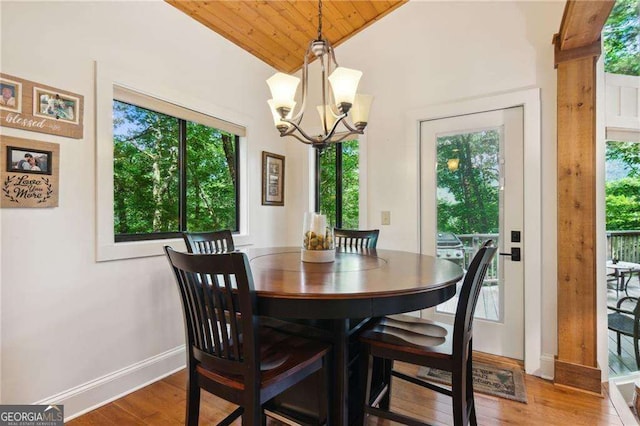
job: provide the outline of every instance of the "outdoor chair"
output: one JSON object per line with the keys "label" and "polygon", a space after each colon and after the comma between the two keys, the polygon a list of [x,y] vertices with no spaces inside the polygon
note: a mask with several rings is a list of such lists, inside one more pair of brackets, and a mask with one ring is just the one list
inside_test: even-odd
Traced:
{"label": "outdoor chair", "polygon": [[[406,315],[395,315],[382,318],[372,324],[360,336],[364,351],[361,367],[366,380],[365,395],[363,403],[365,413],[404,424],[412,425],[427,424],[408,416],[390,411],[391,383],[392,376],[452,397],[454,426],[477,424],[475,409],[472,376],[472,329],[474,312],[486,272],[496,252],[492,241],[488,241],[480,249],[474,257],[465,276],[459,297],[453,326]],[[452,373],[452,384],[450,389],[392,370],[395,360],[446,371]],[[377,394],[372,396],[372,369],[375,361],[383,367],[383,386],[375,385]]]}
{"label": "outdoor chair", "polygon": [[227,230],[196,233],[183,232],[183,237],[187,246],[189,253],[210,253],[231,252],[235,250],[234,243],[231,231]]}
{"label": "outdoor chair", "polygon": [[[187,365],[188,370],[186,424],[192,426],[199,424],[200,388],[240,406],[218,424],[228,425],[242,415],[242,425],[258,426],[265,421],[263,408],[264,404],[287,389],[323,368],[326,391],[330,394],[328,361],[330,348],[326,343],[284,333],[274,328],[260,326],[256,310],[257,301],[248,258],[245,253],[205,254],[190,254],[177,252],[165,245],[165,251],[175,276],[183,309],[186,339]],[[326,411],[330,398],[325,398]]]}
{"label": "outdoor chair", "polygon": [[376,248],[379,234],[379,230],[354,230],[335,228],[334,233],[335,247],[358,248]]}
{"label": "outdoor chair", "polygon": [[[626,296],[618,300],[615,308],[608,305],[608,309],[614,312],[608,314],[608,329],[616,333],[617,341],[617,354],[621,356],[621,335],[630,336],[633,342],[636,363],[636,367],[640,370],[640,355],[638,338],[640,338],[640,303],[638,303],[639,298]],[[626,301],[632,302],[634,305],[632,310],[622,308]]]}

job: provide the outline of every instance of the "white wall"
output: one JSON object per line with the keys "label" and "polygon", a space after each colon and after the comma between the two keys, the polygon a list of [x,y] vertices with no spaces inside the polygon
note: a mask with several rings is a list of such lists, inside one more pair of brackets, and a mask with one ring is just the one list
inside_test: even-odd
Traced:
{"label": "white wall", "polygon": [[[368,150],[368,226],[381,228],[379,247],[414,251],[418,248],[417,143],[407,143],[406,112],[432,105],[534,87],[541,87],[542,111],[542,179],[543,313],[542,351],[547,374],[552,374],[553,356],[556,352],[556,74],[553,64],[552,35],[558,30],[565,2],[425,2],[411,1],[337,48],[336,55],[340,65],[359,69],[364,72],[360,90],[375,95],[367,136]],[[384,210],[391,210],[391,226],[381,226],[379,213]]]}
{"label": "white wall", "polygon": [[[2,134],[60,143],[60,200],[58,209],[4,209],[0,211],[1,258],[1,394],[3,403],[33,403],[72,389],[72,395],[84,392],[77,387],[174,349],[173,363],[185,361],[178,348],[184,343],[182,318],[177,293],[165,258],[159,257],[95,263],[96,207],[95,151],[96,139],[94,60],[117,65],[145,78],[150,86],[177,85],[187,98],[211,103],[213,109],[225,109],[249,117],[253,127],[248,129],[249,242],[258,245],[290,245],[287,223],[289,205],[299,210],[300,165],[287,161],[287,207],[261,207],[261,150],[287,154],[288,146],[277,136],[267,107],[268,89],[264,82],[275,70],[164,2],[1,2],[1,72],[85,95],[85,139],[78,140],[2,128]],[[85,407],[67,406],[67,415]]]}

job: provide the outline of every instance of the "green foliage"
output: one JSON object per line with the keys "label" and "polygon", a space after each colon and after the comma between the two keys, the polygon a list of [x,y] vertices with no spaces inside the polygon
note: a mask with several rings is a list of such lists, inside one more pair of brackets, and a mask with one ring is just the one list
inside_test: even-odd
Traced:
{"label": "green foliage", "polygon": [[640,177],[640,143],[632,142],[608,141],[606,148],[606,160],[620,160],[625,164],[628,170],[628,175],[632,177]]}
{"label": "green foliage", "polygon": [[606,214],[607,230],[636,230],[640,229],[640,177],[633,178],[629,177],[610,182],[606,184]]}
{"label": "green foliage", "polygon": [[[359,148],[357,140],[342,142],[342,228],[359,229]],[[323,150],[320,161],[320,212],[327,215],[328,220],[333,227],[339,223],[336,214],[336,145],[332,144]]]}
{"label": "green foliage", "polygon": [[[487,233],[497,233],[499,228],[499,177],[498,162],[500,135],[495,129],[437,138],[437,223],[439,232],[452,232],[456,234]],[[459,159],[458,170],[449,170],[448,159]]]}
{"label": "green foliage", "polygon": [[352,229],[359,229],[359,149],[358,140],[342,142],[343,152],[343,201],[342,224],[343,228]]}
{"label": "green foliage", "polygon": [[337,225],[336,212],[336,145],[332,144],[323,150],[320,156],[320,182],[319,187],[320,209],[320,213],[325,214],[329,223],[332,227]]}
{"label": "green foliage", "polygon": [[639,14],[640,3],[636,0],[617,0],[607,21],[603,29],[605,61],[605,71],[612,73],[638,76],[640,73],[640,31]]}
{"label": "green foliage", "polygon": [[[182,231],[179,213],[179,188],[180,184],[179,159],[180,121],[176,118],[114,100],[114,231],[115,235]],[[187,230],[192,231],[202,231],[220,229],[236,229],[235,136],[199,124],[187,122],[186,126],[187,148],[186,156],[187,172],[186,210],[187,218]]]}
{"label": "green foliage", "polygon": [[606,155],[606,160],[619,160],[624,164],[627,171],[627,177],[613,181],[607,182],[605,189],[606,197],[606,230],[640,230],[640,143],[611,141],[613,142],[607,142]]}

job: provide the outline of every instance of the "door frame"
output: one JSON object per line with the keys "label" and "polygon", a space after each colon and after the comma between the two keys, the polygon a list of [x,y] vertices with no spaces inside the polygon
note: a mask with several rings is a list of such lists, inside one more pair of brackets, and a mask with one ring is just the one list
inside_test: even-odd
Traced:
{"label": "door frame", "polygon": [[[422,121],[432,120],[521,106],[523,107],[524,131],[524,156],[527,166],[524,171],[524,193],[527,194],[524,201],[523,254],[525,259],[524,266],[524,298],[526,302],[524,316],[524,364],[526,373],[546,378],[553,378],[553,355],[542,355],[542,266],[541,153],[541,117],[540,88],[534,88],[497,95],[434,105],[410,111],[406,114],[407,146],[413,147],[416,154],[417,180],[416,185],[418,224],[418,235],[421,235],[422,200],[421,195],[421,142],[420,125]],[[421,242],[419,237],[416,250],[421,253]]]}

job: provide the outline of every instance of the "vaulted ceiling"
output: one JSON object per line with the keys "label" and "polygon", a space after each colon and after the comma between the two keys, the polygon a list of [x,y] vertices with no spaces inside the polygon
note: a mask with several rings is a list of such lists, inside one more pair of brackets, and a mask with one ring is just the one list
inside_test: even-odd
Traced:
{"label": "vaulted ceiling", "polygon": [[[277,0],[273,1],[209,1],[165,0],[169,3],[224,37],[277,69],[287,73],[295,71],[302,66],[305,52],[310,41],[317,37],[318,17],[318,3],[314,1]],[[335,47],[357,33],[408,1],[409,0],[359,0],[355,1],[341,0],[330,1],[326,0],[322,2],[323,34]]]}

